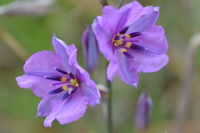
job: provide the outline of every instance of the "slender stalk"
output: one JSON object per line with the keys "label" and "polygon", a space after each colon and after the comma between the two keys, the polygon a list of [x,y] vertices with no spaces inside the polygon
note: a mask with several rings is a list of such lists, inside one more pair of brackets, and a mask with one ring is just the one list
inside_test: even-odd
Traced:
{"label": "slender stalk", "polygon": [[107,86],[109,91],[108,96],[108,132],[111,133],[113,132],[112,117],[112,85],[110,81],[107,81]]}
{"label": "slender stalk", "polygon": [[5,43],[5,45],[7,45],[20,59],[25,60],[27,59],[28,55],[28,53],[15,38],[10,34],[2,27],[0,27],[0,39],[2,39]]}
{"label": "slender stalk", "polygon": [[198,46],[200,46],[200,33],[194,36],[193,36],[190,42],[189,46],[187,50],[187,64],[186,68],[183,82],[181,88],[180,97],[178,100],[176,112],[175,116],[175,120],[173,125],[174,127],[172,133],[181,133],[183,132],[183,128],[185,123],[185,120],[187,120],[187,116],[190,108],[189,107],[192,101],[192,86],[194,77],[195,69],[195,63],[194,56],[196,52]]}
{"label": "slender stalk", "polygon": [[124,0],[120,0],[118,4],[118,8],[120,8],[123,4]]}
{"label": "slender stalk", "polygon": [[[108,108],[107,106],[108,112],[107,116],[108,118],[107,117],[108,124],[108,133],[113,133],[113,129],[112,116],[112,83],[108,80],[106,80],[106,84],[108,89],[108,105],[107,103]],[[109,64],[105,65],[108,66],[108,65]]]}
{"label": "slender stalk", "polygon": [[108,4],[108,0],[101,0],[102,2],[101,1],[102,5],[103,6],[109,5]]}

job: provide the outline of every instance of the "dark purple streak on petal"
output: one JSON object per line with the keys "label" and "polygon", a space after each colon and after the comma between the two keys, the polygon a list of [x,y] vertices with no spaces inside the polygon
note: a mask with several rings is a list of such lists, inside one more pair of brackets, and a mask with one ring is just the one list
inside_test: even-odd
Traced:
{"label": "dark purple streak on petal", "polygon": [[61,87],[59,88],[48,92],[48,94],[54,94],[59,93],[63,91],[63,89]]}
{"label": "dark purple streak on petal", "polygon": [[125,34],[129,27],[127,26],[123,28],[119,33],[121,34]]}
{"label": "dark purple streak on petal", "polygon": [[69,73],[56,67],[54,69],[62,74],[67,74]]}
{"label": "dark purple streak on petal", "polygon": [[145,50],[145,48],[136,44],[132,44],[130,48],[134,50],[141,50],[139,51]]}
{"label": "dark purple streak on petal", "polygon": [[128,35],[132,36],[131,37],[131,38],[136,37],[142,35],[142,33],[138,32],[134,32]]}
{"label": "dark purple streak on petal", "polygon": [[69,93],[67,92],[59,99],[62,101],[66,99],[69,95]]}
{"label": "dark purple streak on petal", "polygon": [[53,80],[58,81],[62,80],[61,79],[61,77],[59,76],[44,76],[45,79]]}

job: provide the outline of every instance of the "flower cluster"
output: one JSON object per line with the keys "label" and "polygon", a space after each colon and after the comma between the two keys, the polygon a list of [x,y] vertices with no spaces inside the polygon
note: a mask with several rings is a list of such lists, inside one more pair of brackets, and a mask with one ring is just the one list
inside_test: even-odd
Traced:
{"label": "flower cluster", "polygon": [[[109,62],[107,69],[107,79],[112,81],[115,75],[118,75],[125,83],[137,87],[138,83],[138,73],[143,72],[145,73],[158,71],[167,64],[168,60],[167,52],[168,48],[168,44],[165,35],[164,29],[156,24],[159,14],[159,7],[154,7],[150,6],[144,7],[136,0],[125,5],[118,9],[112,6],[104,6],[102,16],[98,16],[94,21],[93,24],[88,26],[83,34],[82,43],[84,52],[86,68],[91,72],[94,71],[98,64],[99,50]],[[18,85],[22,88],[29,88],[37,96],[42,98],[42,99],[38,106],[38,112],[37,116],[46,116],[44,123],[44,127],[50,127],[53,121],[56,120],[61,124],[66,124],[75,121],[84,115],[88,105],[93,106],[100,103],[100,94],[94,81],[90,79],[89,75],[77,62],[77,48],[72,44],[68,46],[54,35],[53,34],[52,41],[54,52],[48,51],[40,51],[31,56],[26,62],[24,66],[24,70],[25,74],[16,78]],[[139,100],[136,118],[137,127],[142,129],[146,127],[149,117],[152,103],[147,93],[144,93]]]}

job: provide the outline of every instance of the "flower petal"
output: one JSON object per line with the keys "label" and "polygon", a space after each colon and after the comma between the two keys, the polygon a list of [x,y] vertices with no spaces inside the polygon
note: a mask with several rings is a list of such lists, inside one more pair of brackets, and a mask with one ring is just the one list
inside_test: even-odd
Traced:
{"label": "flower petal", "polygon": [[54,99],[55,98],[51,95],[48,95],[42,99],[38,105],[38,111],[37,116],[46,116],[50,114],[52,110],[52,106],[53,108],[52,103]]}
{"label": "flower petal", "polygon": [[59,67],[60,65],[60,60],[59,55],[58,57],[55,53],[48,51],[42,51],[38,52],[31,56],[26,62],[24,66],[24,70],[26,74],[36,75],[39,76],[43,76],[47,74],[54,74],[57,72],[53,69],[56,67]]}
{"label": "flower petal", "polygon": [[77,89],[76,93],[74,93],[67,99],[63,101],[51,96],[48,96],[43,99],[38,106],[38,116],[47,116],[44,122],[44,126],[47,127],[51,127],[53,121],[56,119],[58,120],[60,124],[67,124],[71,122],[73,122],[79,119],[84,115],[87,108],[87,104],[88,104],[87,98],[83,97],[79,89],[78,91]]}
{"label": "flower petal", "polygon": [[111,40],[112,36],[111,35],[107,29],[102,27],[102,26],[99,22],[99,18],[98,18],[93,22],[92,27],[94,32],[99,45],[99,49],[103,54],[107,60],[113,60],[114,57],[113,52]]}
{"label": "flower petal", "polygon": [[140,10],[144,8],[143,7],[139,2],[135,1],[132,2],[123,6],[119,9],[116,8],[112,6],[104,6],[102,15],[100,24],[104,27],[109,30],[112,35],[116,34],[122,30],[122,29],[130,20],[133,21],[137,18],[138,15]]}
{"label": "flower petal", "polygon": [[88,104],[87,98],[84,97],[80,94],[82,93],[77,92],[75,93],[73,93],[75,94],[71,96],[69,100],[65,102],[63,106],[59,111],[56,116],[56,118],[59,122],[59,123],[63,125],[63,124],[67,124],[71,122],[73,122],[79,119],[84,115],[87,108],[87,104]]}
{"label": "flower petal", "polygon": [[129,8],[131,9],[129,13],[128,19],[126,23],[126,25],[130,24],[131,21],[131,23],[138,19],[141,15],[141,13],[144,8],[138,1],[132,0],[134,1],[128,4],[126,4],[119,9],[122,10],[122,11]]}
{"label": "flower petal", "polygon": [[36,115],[41,116],[47,116],[45,120],[44,121],[44,126],[47,127],[51,127],[52,123],[56,118],[56,117],[60,110],[62,110],[62,108],[63,108],[66,101],[62,101],[57,99],[54,97],[47,96],[43,99],[42,99],[38,106],[38,114]]}
{"label": "flower petal", "polygon": [[130,66],[132,63],[132,69],[136,69],[139,72],[147,72],[145,73],[151,72],[155,72],[159,70],[165,66],[168,62],[169,59],[167,55],[165,54],[160,55],[158,54],[144,54],[137,52],[139,53],[134,53],[134,59],[132,60]]}
{"label": "flower petal", "polygon": [[44,97],[47,93],[49,90],[53,89],[53,86],[51,86],[51,82],[43,78],[36,76],[26,75],[22,75],[24,76],[20,76],[16,78],[16,80],[18,84],[21,88],[29,88],[27,89],[31,88],[31,89],[36,96],[40,97]]}
{"label": "flower petal", "polygon": [[[80,88],[82,93],[83,93],[83,95],[87,98],[88,102],[89,105],[94,106],[97,104],[100,104],[100,95],[99,91],[96,86],[94,87],[90,86],[86,84],[82,84],[82,87]],[[88,80],[87,83],[89,82],[93,82],[91,83],[89,84],[91,84],[95,83],[91,80]]]}
{"label": "flower petal", "polygon": [[71,65],[75,63],[76,63],[76,57],[77,53],[76,55],[77,50],[75,46],[76,45],[71,44],[73,45],[68,46],[64,43],[65,42],[57,38],[56,37],[54,34],[52,38],[52,43],[55,51],[57,55],[60,55],[58,56],[62,59],[61,60],[63,67],[64,70],[70,70],[72,69]]}
{"label": "flower petal", "polygon": [[[120,52],[118,52],[119,64],[120,71],[118,73],[121,79],[125,82],[130,85],[132,85],[136,87],[137,87],[138,81],[138,75],[136,71],[134,70],[136,69],[131,69],[129,65],[129,60],[125,55]],[[132,65],[132,62],[131,63]]]}
{"label": "flower petal", "polygon": [[118,16],[118,9],[114,8],[116,7],[110,6],[104,6],[102,15],[103,16],[99,17],[98,16],[99,22],[104,28],[109,30],[111,34],[115,34],[116,32],[116,28],[118,24],[118,19],[119,21]]}
{"label": "flower petal", "polygon": [[155,24],[158,18],[159,14],[159,9],[158,7],[154,7],[149,6],[145,7],[142,11],[140,16],[136,21],[132,22],[133,23],[129,25],[129,29],[127,31],[128,34],[136,32],[142,32],[151,26]]}
{"label": "flower petal", "polygon": [[119,66],[118,68],[118,64],[112,61],[111,61],[108,66],[107,69],[107,79],[110,81],[112,81],[114,77],[117,73]]}
{"label": "flower petal", "polygon": [[78,74],[81,81],[82,82],[81,87],[80,89],[83,95],[88,99],[88,103],[93,106],[100,103],[100,93],[96,86],[95,82],[92,80],[91,79],[88,73],[78,64],[76,64],[75,67],[76,67],[78,71],[76,72],[80,72]]}
{"label": "flower petal", "polygon": [[145,32],[144,31],[140,37],[139,37],[141,41],[140,44],[143,47],[155,53],[159,53],[162,54],[167,52],[168,48],[168,44],[165,36],[165,32],[163,28],[160,26],[158,26],[154,25],[149,28]]}
{"label": "flower petal", "polygon": [[126,4],[119,9],[116,18],[118,18],[118,22],[117,27],[116,26],[118,33],[121,29],[122,30],[123,27],[127,26],[130,22],[134,22],[139,16],[140,18],[140,14],[143,8],[143,7],[139,2],[135,1],[132,2],[128,4]]}

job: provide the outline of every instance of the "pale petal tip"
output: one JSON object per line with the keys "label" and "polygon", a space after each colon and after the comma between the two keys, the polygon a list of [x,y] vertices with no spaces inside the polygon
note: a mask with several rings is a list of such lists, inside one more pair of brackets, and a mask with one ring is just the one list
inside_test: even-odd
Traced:
{"label": "pale petal tip", "polygon": [[54,32],[52,35],[52,38],[56,38],[56,34]]}
{"label": "pale petal tip", "polygon": [[137,90],[138,84],[138,83],[132,83],[132,84]]}
{"label": "pale petal tip", "polygon": [[156,7],[155,6],[154,11],[159,12],[160,7]]}
{"label": "pale petal tip", "polygon": [[51,127],[52,125],[52,123],[55,118],[52,116],[47,116],[44,122],[44,127]]}

